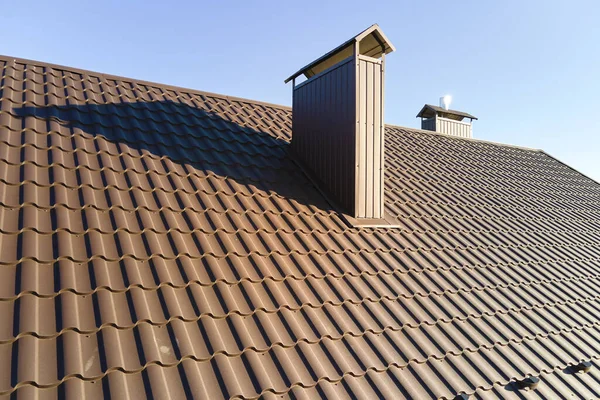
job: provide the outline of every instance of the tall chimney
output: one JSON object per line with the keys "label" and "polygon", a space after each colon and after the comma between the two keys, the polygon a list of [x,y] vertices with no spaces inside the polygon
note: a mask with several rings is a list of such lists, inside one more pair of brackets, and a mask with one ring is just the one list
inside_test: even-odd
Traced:
{"label": "tall chimney", "polygon": [[[461,137],[472,138],[472,121],[478,119],[474,116],[464,112],[449,109],[451,100],[451,96],[447,95],[440,98],[440,107],[427,104],[423,107],[417,116],[421,118],[421,129],[428,130],[449,135]],[[469,121],[463,121],[466,117]]]}
{"label": "tall chimney", "polygon": [[[385,55],[396,50],[376,24],[367,29],[306,66],[288,78],[285,82],[293,81],[293,118],[291,149],[298,160],[304,164],[322,190],[349,215],[358,219],[382,219],[384,214],[384,77]],[[296,85],[296,78],[303,74],[307,79]]]}

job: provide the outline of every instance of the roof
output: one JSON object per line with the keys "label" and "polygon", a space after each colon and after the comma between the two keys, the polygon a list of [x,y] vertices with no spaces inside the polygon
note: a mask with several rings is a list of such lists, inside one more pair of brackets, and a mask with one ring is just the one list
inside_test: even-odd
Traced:
{"label": "roof", "polygon": [[353,55],[353,46],[356,42],[360,44],[360,54],[375,58],[378,58],[385,54],[395,51],[395,47],[387,38],[376,23],[332,50],[305,66],[289,77],[283,82],[286,83],[303,74],[309,78],[327,69],[348,57]]}
{"label": "roof", "polygon": [[[287,108],[1,56],[0,107],[0,396],[90,398],[248,398],[290,396],[297,398],[452,398],[460,392],[485,397],[519,398],[523,396],[595,398],[600,395],[599,273],[600,185],[542,152],[395,127],[386,130],[386,211],[399,228],[359,229],[347,226],[288,156],[292,112]],[[531,375],[541,380],[534,392],[519,391],[515,382]],[[588,373],[575,373],[572,367],[585,360],[595,364]]]}
{"label": "roof", "polygon": [[417,117],[427,118],[431,118],[437,114],[449,115],[457,117],[460,117],[460,121],[464,118],[469,118],[473,120],[477,120],[478,118],[470,114],[464,112],[453,110],[447,110],[444,108],[437,106],[426,104],[417,115]]}

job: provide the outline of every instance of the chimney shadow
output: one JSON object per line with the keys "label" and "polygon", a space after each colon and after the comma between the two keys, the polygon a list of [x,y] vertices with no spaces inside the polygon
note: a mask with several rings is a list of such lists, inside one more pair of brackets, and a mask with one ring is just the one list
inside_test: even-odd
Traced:
{"label": "chimney shadow", "polygon": [[69,127],[72,134],[77,131],[81,134],[95,137],[98,143],[105,139],[108,143],[103,146],[96,145],[96,150],[115,146],[120,155],[126,152],[138,157],[147,152],[154,159],[167,159],[176,164],[178,175],[194,174],[200,177],[213,174],[228,181],[223,181],[226,188],[212,187],[216,192],[223,189],[235,193],[239,188],[233,188],[229,179],[246,188],[245,193],[264,192],[265,196],[276,194],[288,200],[316,209],[331,210],[330,206],[295,162],[289,151],[289,141],[282,135],[278,138],[272,133],[261,131],[255,117],[247,119],[257,127],[251,127],[234,122],[225,112],[215,112],[172,101],[138,101],[133,102],[55,106],[28,106],[12,108],[12,113],[21,118],[33,117],[41,120],[54,121],[63,126]]}

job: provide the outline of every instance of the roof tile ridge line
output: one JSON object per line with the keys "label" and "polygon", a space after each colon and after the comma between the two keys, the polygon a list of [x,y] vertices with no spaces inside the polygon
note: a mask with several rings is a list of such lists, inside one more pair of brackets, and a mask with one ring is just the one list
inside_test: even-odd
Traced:
{"label": "roof tile ridge line", "polygon": [[230,101],[236,101],[276,108],[286,111],[291,111],[293,107],[256,100],[210,92],[195,89],[149,81],[94,71],[39,61],[23,58],[9,56],[0,54],[0,61],[5,61],[8,63],[14,63],[14,62],[33,65],[46,68],[51,68],[64,71],[116,80],[130,83],[134,83],[192,94],[195,94],[218,98]]}
{"label": "roof tile ridge line", "polygon": [[552,159],[565,166],[573,171],[578,174],[588,179],[597,185],[600,185],[600,181],[590,177],[589,175],[583,173],[577,169],[559,159],[543,150],[540,150],[540,152]]}
{"label": "roof tile ridge line", "polygon": [[[482,273],[478,270],[499,269],[509,267],[544,266],[550,264],[559,264],[580,262],[584,263],[599,261],[600,259],[592,257],[581,259],[571,259],[513,262],[507,263],[503,262],[487,264],[479,264],[460,266],[453,265],[446,267],[417,269],[413,268],[405,270],[380,270],[376,272],[365,270],[355,273],[351,271],[339,274],[329,273],[318,275],[311,273],[302,277],[291,274],[286,275],[282,277],[268,276],[258,279],[253,279],[249,277],[244,277],[236,281],[223,278],[219,278],[210,283],[205,283],[197,279],[189,281],[182,285],[171,282],[164,282],[154,287],[148,287],[141,284],[134,284],[122,289],[115,289],[106,285],[101,285],[89,292],[82,292],[74,288],[64,288],[51,294],[41,294],[33,290],[22,291],[11,297],[0,297],[0,302],[9,302],[28,295],[32,295],[42,298],[54,298],[63,293],[68,292],[78,295],[91,295],[101,290],[105,290],[115,293],[121,293],[129,290],[134,287],[149,291],[158,289],[162,286],[169,286],[176,289],[185,288],[194,283],[204,287],[212,287],[220,283],[231,286],[241,284],[246,281],[253,284],[260,283],[267,280],[271,280],[275,282],[282,282],[289,279],[303,281],[309,278],[320,280],[331,278],[342,278],[346,276],[356,278],[367,276],[371,277],[384,276],[406,275],[414,272],[423,273],[437,273],[438,271],[469,270]],[[580,281],[585,278],[594,279],[600,276],[599,274],[580,275]],[[546,279],[538,282],[560,282],[562,279]],[[574,278],[568,279],[564,277],[563,282],[577,280]],[[572,267],[568,269],[578,269]],[[458,293],[460,289],[454,291]]]}
{"label": "roof tile ridge line", "polygon": [[[259,348],[255,346],[247,346],[236,353],[232,353],[226,350],[219,350],[208,356],[202,357],[190,354],[185,355],[171,363],[160,360],[151,360],[137,368],[127,370],[124,366],[112,366],[100,375],[84,377],[79,373],[74,373],[66,375],[59,381],[59,385],[68,379],[75,378],[86,381],[102,379],[109,373],[118,371],[128,374],[139,373],[151,366],[155,365],[165,368],[175,367],[188,359],[198,363],[205,363],[221,357],[234,358],[243,357],[244,354],[252,352],[260,354],[271,353],[275,348],[292,349],[302,343],[309,345],[316,345],[326,341],[339,343],[350,336],[359,340],[371,335],[379,334],[370,328],[365,331],[357,334],[345,332],[338,337],[333,337],[329,335],[324,335],[313,341],[307,338],[302,338],[291,344],[286,344],[280,341],[275,342],[265,348]],[[376,366],[371,366],[357,373],[349,371],[339,376],[353,375],[357,377],[365,376],[369,371],[382,372],[392,367],[404,369],[412,364],[423,365],[432,360],[444,360],[453,357],[459,357],[469,354],[481,353],[487,350],[507,347],[511,344],[517,344],[531,342],[540,339],[551,339],[559,336],[564,337],[571,333],[584,332],[594,327],[599,322],[540,333],[533,335],[526,335],[521,337],[479,345],[478,347],[467,347],[460,349],[452,349],[442,354],[430,354],[423,358],[414,357],[402,362],[392,361],[381,369]],[[36,381],[20,381],[15,388],[21,383],[25,385],[31,383],[34,387],[40,384]],[[319,379],[330,380],[330,377],[324,376]],[[599,359],[599,355],[594,355],[591,359]],[[574,365],[566,362],[567,366]],[[46,340],[34,337],[39,340]]]}
{"label": "roof tile ridge line", "polygon": [[[408,204],[415,205],[427,205],[450,206],[460,206],[473,209],[497,209],[504,210],[506,209],[511,210],[518,209],[516,210],[534,211],[538,210],[563,211],[585,213],[596,213],[598,210],[590,210],[574,208],[536,207],[534,206],[510,206],[502,204],[492,204],[462,203],[457,201],[453,203],[440,200],[405,200],[401,199],[386,203],[393,205],[399,204],[404,205]],[[525,217],[523,218],[529,218],[537,220],[547,220],[551,219],[553,220],[556,218]]]}
{"label": "roof tile ridge line", "polygon": [[[205,362],[195,360],[194,357],[188,357],[182,358],[173,363],[165,363],[161,361],[155,361],[149,362],[137,369],[133,370],[127,370],[123,367],[112,367],[106,370],[99,375],[89,377],[85,377],[80,373],[73,373],[67,374],[51,383],[39,383],[35,380],[26,380],[17,382],[16,385],[0,392],[0,396],[7,396],[17,392],[20,388],[31,387],[38,389],[55,389],[69,381],[77,379],[84,382],[103,380],[113,373],[121,373],[126,375],[130,375],[140,374],[154,366],[165,369],[172,368],[176,368],[183,364],[187,359],[199,363]],[[248,397],[247,395],[241,394],[234,395],[229,399],[242,400],[256,400],[262,398],[267,394],[283,395],[288,394],[293,390],[297,388],[304,389],[311,389],[316,387],[323,383],[338,383],[350,378],[362,379],[370,373],[386,373],[393,368],[400,369],[404,368],[395,361],[385,366],[380,367],[372,366],[358,372],[350,371],[345,372],[335,377],[324,376],[312,381],[311,383],[304,383],[298,380],[282,391],[272,387],[265,388],[261,392],[255,391],[255,396]],[[551,374],[555,371],[564,369],[563,364],[549,369],[545,368],[540,370],[537,374]],[[504,385],[512,381],[514,377],[506,381],[495,380],[490,387],[492,388],[496,385]],[[481,390],[486,391],[486,386],[480,385],[475,387],[475,391]],[[449,354],[455,357],[461,356],[461,354]],[[595,355],[591,359],[598,359],[599,357]],[[532,374],[528,374],[524,376],[535,376]],[[444,395],[441,399],[448,399]],[[423,364],[425,363],[412,362],[418,364]]]}
{"label": "roof tile ridge line", "polygon": [[[233,235],[240,233],[254,234],[258,232],[262,232],[268,235],[274,235],[280,233],[291,235],[298,233],[306,234],[315,233],[327,235],[334,234],[343,235],[347,232],[344,230],[313,228],[315,229],[288,229],[284,228],[272,229],[262,228],[258,230],[254,230],[246,228],[229,229],[226,227],[220,227],[213,229],[208,229],[201,227],[185,230],[177,226],[164,230],[160,230],[153,227],[134,230],[127,228],[119,228],[112,230],[106,230],[95,227],[82,230],[74,230],[70,228],[59,228],[52,230],[42,230],[35,227],[25,227],[14,231],[6,230],[0,227],[0,235],[18,235],[27,232],[33,232],[40,235],[52,235],[56,233],[64,232],[73,235],[83,235],[93,232],[103,235],[113,235],[120,232],[125,232],[131,235],[140,235],[149,232],[157,234],[168,234],[172,232],[176,232],[184,235],[196,233],[201,233],[205,235],[215,235],[219,233],[223,233]],[[414,229],[396,228],[400,232],[408,234],[425,235],[429,233],[434,234],[488,234],[523,233],[563,234],[567,233],[594,234],[600,233],[600,230],[576,230],[540,229],[511,229],[507,231],[496,229],[460,229],[456,230],[440,229],[435,230],[431,229],[425,230]],[[18,210],[25,207],[35,207],[39,210],[44,210],[33,204],[26,204],[11,208]],[[376,231],[364,231],[365,235],[375,235]],[[504,265],[514,265],[510,263],[497,263]],[[220,214],[213,210],[208,210],[215,213]],[[91,208],[99,212],[99,209]],[[593,260],[600,260],[597,257]],[[475,265],[484,265],[482,264],[472,264]],[[1,202],[0,206],[4,206]]]}
{"label": "roof tile ridge line", "polygon": [[[259,349],[255,346],[249,346],[244,348],[237,354],[233,354],[226,351],[218,351],[206,358],[201,358],[194,355],[186,355],[179,359],[174,363],[165,363],[159,360],[147,362],[138,369],[128,370],[121,366],[109,368],[105,373],[96,377],[82,377],[76,373],[67,375],[59,381],[62,383],[67,379],[79,377],[84,380],[101,379],[109,373],[113,371],[119,371],[130,374],[140,372],[152,365],[157,365],[168,368],[178,365],[184,360],[189,359],[199,362],[206,362],[214,358],[223,356],[229,358],[238,357],[245,352],[255,351],[259,353],[268,352],[277,347],[292,348],[296,346],[301,342],[305,342],[312,345],[326,340],[338,342],[349,336],[353,336],[357,338],[362,338],[369,334],[376,334],[374,330],[368,330],[355,336],[347,331],[338,337],[333,337],[329,335],[322,336],[315,341],[303,340],[296,341],[294,345],[286,345],[280,341],[276,342],[264,349]],[[582,325],[544,332],[532,335],[528,334],[518,338],[511,338],[505,341],[496,341],[492,343],[484,344],[477,347],[466,347],[458,351],[450,350],[443,354],[433,354],[429,355],[423,359],[413,358],[403,361],[404,366],[394,361],[385,366],[384,371],[391,367],[403,368],[411,364],[424,364],[433,359],[438,360],[462,356],[468,352],[472,354],[495,348],[506,348],[511,343],[521,343],[534,341],[538,339],[550,339],[553,337],[565,336],[572,333],[581,332],[592,329],[599,322]],[[374,366],[367,368],[361,372],[373,371],[377,372],[382,370]],[[17,388],[20,383],[27,384],[29,381],[23,381],[18,383],[12,388]],[[600,356],[594,354],[593,359],[600,359]],[[348,374],[355,375],[353,372],[343,373],[344,376]],[[34,336],[33,337],[39,340],[47,340]],[[37,382],[31,381],[37,387]],[[362,377],[367,374],[361,374]],[[539,372],[544,371],[542,368]]]}
{"label": "roof tile ridge line", "polygon": [[[503,382],[495,382],[488,386],[479,386],[473,390],[469,389],[471,391],[467,392],[466,390],[462,390],[457,394],[464,393],[472,396],[481,392],[491,392],[496,387],[503,388],[507,385]],[[540,378],[543,376],[551,376],[556,375],[563,372],[563,368],[560,366],[556,366],[551,370],[543,370],[538,373],[528,373],[523,376],[526,377],[536,377]],[[456,399],[452,393],[449,397],[445,395],[438,398],[438,400],[451,400]],[[518,381],[518,378],[512,376],[508,384]],[[568,365],[570,366],[575,364],[575,362],[569,362]]]}
{"label": "roof tile ridge line", "polygon": [[[78,327],[66,327],[55,333],[44,335],[37,332],[29,331],[21,332],[11,339],[0,340],[0,344],[12,343],[24,337],[32,337],[42,340],[52,340],[68,332],[73,332],[81,335],[96,334],[104,329],[113,328],[120,331],[126,331],[134,329],[143,324],[151,325],[155,327],[166,326],[177,320],[186,323],[197,323],[203,318],[209,318],[215,320],[224,320],[234,315],[246,317],[255,315],[259,312],[269,315],[275,314],[282,310],[297,311],[307,308],[311,308],[316,310],[323,309],[323,305],[317,306],[306,304],[300,307],[281,306],[277,310],[257,309],[246,313],[236,310],[220,315],[216,315],[212,312],[200,314],[193,318],[187,318],[183,316],[173,316],[163,321],[154,321],[148,318],[141,319],[129,325],[119,325],[114,322],[106,322],[94,329],[82,329]],[[441,317],[432,321],[428,320],[408,322],[402,324],[397,328],[393,328],[393,325],[386,325],[383,329],[402,331],[409,329],[418,329],[422,327],[432,327],[444,324],[450,324],[457,321],[478,320],[487,317],[507,316],[512,313],[522,315],[526,312],[531,311],[546,310],[551,308],[558,309],[557,307],[597,301],[599,296],[588,298],[581,298],[574,300],[565,300],[535,304],[531,306],[514,307],[483,312],[478,314],[472,313],[467,315],[448,318]],[[331,307],[343,307],[347,302],[337,304],[331,303]],[[578,325],[582,328],[591,328],[594,324],[588,324]],[[362,301],[358,304],[366,303]],[[372,302],[377,304],[380,302]]]}
{"label": "roof tile ridge line", "polygon": [[[367,374],[358,374],[349,372],[334,379],[324,377],[319,379],[308,385],[301,383],[295,383],[290,386],[283,392],[279,392],[274,388],[267,389],[261,392],[263,395],[268,393],[277,394],[283,394],[288,393],[297,388],[302,389],[310,389],[315,387],[322,383],[334,383],[343,381],[349,378],[355,378],[360,379],[364,378]],[[5,395],[13,393],[24,387],[33,387],[37,389],[55,388],[69,380],[74,379],[78,379],[82,381],[89,381],[97,378],[86,378],[79,374],[72,374],[52,384],[40,384],[34,381],[23,381],[1,393]],[[507,381],[496,381],[486,386],[482,385],[473,388],[469,393],[475,393],[481,391],[486,392],[490,391],[496,386],[503,386],[508,382],[513,382],[516,378],[514,377]],[[545,368],[534,374],[529,373],[523,376],[532,376],[553,375],[562,370],[564,366],[560,365],[549,369]],[[100,379],[105,379],[109,374],[118,373],[129,375],[135,374],[141,372],[128,372],[121,368],[115,368],[106,371]],[[385,373],[392,368],[399,368],[394,362],[388,366],[390,367],[380,370],[373,368],[368,369],[367,373],[371,371],[375,373]],[[262,396],[250,396],[239,394],[232,397],[232,399],[241,400],[251,400],[258,399]],[[173,368],[180,364],[170,365],[160,363],[154,363],[148,366],[156,366],[162,368]],[[439,399],[448,400],[451,398],[444,395]],[[599,359],[596,355],[592,359]],[[567,365],[573,365],[573,363],[567,363]],[[464,390],[459,393],[466,393]]]}
{"label": "roof tile ridge line", "polygon": [[[328,216],[330,214],[320,210],[313,212],[303,211],[295,212],[295,213],[288,210],[280,211],[267,210],[262,212],[251,209],[246,210],[226,209],[220,209],[213,207],[208,207],[197,209],[193,207],[187,206],[178,210],[173,208],[170,206],[162,206],[155,209],[152,209],[145,205],[143,205],[128,209],[121,205],[113,205],[107,208],[101,208],[93,204],[89,204],[79,207],[72,207],[65,203],[57,203],[50,206],[41,206],[32,202],[22,202],[17,206],[4,203],[0,199],[0,207],[11,208],[17,208],[23,206],[34,206],[39,209],[49,210],[60,207],[66,208],[72,211],[77,211],[82,209],[91,208],[100,211],[110,211],[114,209],[119,209],[123,211],[136,211],[141,209],[153,212],[158,212],[164,210],[169,210],[173,212],[180,212],[190,210],[194,212],[203,213],[207,211],[211,211],[220,214],[225,214],[229,212],[239,215],[254,214],[264,214],[269,213],[275,215],[297,215],[299,214],[311,217],[315,215]],[[3,265],[2,259],[0,257],[0,265]]]}
{"label": "roof tile ridge line", "polygon": [[417,133],[422,133],[431,135],[436,136],[441,136],[447,138],[466,141],[489,144],[501,147],[505,147],[514,148],[527,151],[539,152],[543,152],[543,149],[533,148],[523,146],[508,144],[481,139],[460,137],[442,133],[415,128],[385,123],[385,127],[387,127],[413,131]]}
{"label": "roof tile ridge line", "polygon": [[[402,158],[403,163],[437,167],[443,167],[446,165],[440,162],[432,161],[429,159],[425,160],[421,158]],[[487,166],[491,164],[473,160],[469,160],[469,163],[463,163],[469,165],[461,165],[461,168],[479,171],[485,169],[478,166]],[[411,157],[418,157],[417,153],[398,148],[393,148],[394,152]],[[538,171],[541,169],[527,166],[520,166],[519,169],[526,170]],[[554,171],[549,168],[544,168],[543,170],[551,173],[555,173],[560,171]],[[494,163],[493,167],[501,170],[501,165],[497,163]],[[393,170],[400,170],[399,166],[391,168]],[[568,176],[573,175],[578,175],[571,172]],[[489,167],[484,170],[490,171]]]}
{"label": "roof tile ridge line", "polygon": [[[220,278],[210,283],[204,283],[198,279],[188,281],[184,284],[178,284],[171,282],[163,282],[153,287],[143,285],[139,283],[133,284],[126,287],[117,289],[104,285],[87,292],[83,292],[73,288],[64,288],[50,294],[41,294],[34,290],[21,291],[16,295],[8,297],[0,297],[0,303],[13,302],[21,298],[32,296],[43,299],[54,299],[66,293],[84,297],[104,291],[116,294],[124,293],[139,289],[145,292],[156,292],[167,287],[178,290],[194,286],[199,286],[205,288],[212,288],[216,286],[240,286],[247,282],[252,285],[260,284],[269,280],[275,283],[280,283],[290,280],[294,280],[298,282],[304,282],[310,280],[322,280],[337,279],[341,277],[348,277],[355,278],[368,276],[369,277],[389,276],[396,275],[396,272],[382,271],[375,272],[363,271],[358,274],[344,273],[337,276],[330,274],[321,275],[309,274],[304,277],[290,275],[280,278],[269,276],[259,279],[253,279],[245,277],[236,281],[229,281],[224,278]],[[600,278],[600,274],[588,274],[565,278],[548,278],[537,280],[490,284],[465,288],[422,291],[411,293],[400,293],[396,296],[390,296],[386,294],[381,295],[379,299],[393,300],[403,298],[407,300],[418,298],[426,298],[451,294],[464,294],[502,289],[526,287],[557,283],[575,283],[583,281],[589,282]],[[369,295],[362,298],[368,300],[377,300]],[[398,272],[399,275],[408,273]]]}
{"label": "roof tile ridge line", "polygon": [[[497,188],[501,188],[506,186],[501,186],[493,183],[493,181],[487,180],[492,183],[463,183],[457,184],[453,182],[449,182],[456,186],[465,187],[474,187]],[[557,190],[545,190],[541,189],[531,188],[532,185],[528,185],[530,186],[526,188],[518,188],[514,189],[521,192],[532,193],[570,193],[572,192]],[[444,180],[429,178],[421,178],[412,177],[408,178],[397,178],[402,181],[419,182],[424,182],[432,184],[448,183]],[[578,185],[571,185],[577,188],[586,189],[586,186]],[[537,183],[540,185],[545,185],[549,186],[552,184],[541,183]],[[586,193],[586,195],[593,196],[599,196],[596,194],[592,194]],[[406,169],[411,172],[416,170],[410,170]],[[516,182],[521,182],[519,181],[513,180]]]}
{"label": "roof tile ridge line", "polygon": [[[366,250],[364,249],[352,250],[345,248],[340,250],[335,249],[331,249],[316,251],[303,251],[294,249],[286,252],[277,249],[267,252],[255,251],[255,250],[245,253],[240,253],[236,251],[220,254],[212,252],[206,252],[199,255],[194,255],[188,252],[179,252],[177,255],[169,256],[160,255],[166,261],[176,260],[183,256],[188,257],[193,260],[198,260],[211,256],[217,258],[225,258],[234,255],[241,257],[245,257],[253,255],[262,256],[267,256],[276,255],[283,256],[316,254],[321,255],[334,254],[338,255],[349,254],[375,254],[378,250]],[[429,253],[438,252],[442,252],[445,250],[462,250],[477,249],[481,250],[515,248],[524,249],[569,248],[594,248],[598,246],[593,243],[546,244],[538,244],[516,245],[512,246],[504,245],[481,245],[432,247],[424,248],[405,248],[401,250],[397,250],[398,253],[414,253],[420,251]],[[4,266],[16,264],[26,261],[33,261],[39,264],[49,264],[59,261],[71,261],[77,263],[82,263],[97,260],[102,260],[110,262],[117,262],[126,259],[132,259],[136,261],[149,261],[153,256],[142,257],[131,253],[127,253],[123,255],[115,258],[110,258],[103,255],[94,255],[85,259],[77,259],[72,255],[66,255],[51,259],[41,259],[35,256],[25,256],[20,259],[6,262],[0,259],[0,266]],[[385,249],[380,249],[379,252],[389,254],[395,250]]]}
{"label": "roof tile ridge line", "polygon": [[[398,362],[394,361],[382,368],[372,367],[368,367],[363,371],[358,373],[350,371],[342,374],[337,378],[321,377],[310,384],[305,384],[301,382],[296,382],[291,385],[284,391],[279,391],[274,388],[268,388],[264,389],[255,396],[249,397],[240,393],[229,398],[232,400],[257,400],[262,398],[269,393],[282,396],[290,393],[294,388],[307,389],[311,389],[317,387],[321,382],[334,383],[338,383],[350,378],[363,379],[369,372],[380,373],[385,373],[393,368],[400,369],[407,368],[402,366]],[[542,368],[538,372],[524,374],[523,377],[532,376],[539,376],[544,374],[548,375],[564,369],[567,366],[576,364],[573,362],[550,367]],[[500,380],[493,381],[490,386],[479,385],[473,388],[475,393],[480,390],[485,391],[491,390],[495,385],[504,386],[517,378],[513,377],[507,379],[500,376]],[[463,355],[451,353],[442,359],[449,358],[449,356],[458,357]],[[595,360],[600,359],[599,355],[594,355],[589,358]],[[438,399],[448,400],[450,398],[444,395]],[[424,365],[428,360],[422,363],[414,362],[413,363]]]}
{"label": "roof tile ridge line", "polygon": [[[409,172],[414,174],[408,178],[398,177],[397,174],[393,177],[398,180],[422,182],[435,183],[442,183],[447,182],[457,186],[468,187],[492,187],[496,188],[505,186],[498,185],[496,182],[507,183],[514,183],[527,184],[529,181],[523,179],[498,177],[495,179],[481,177],[479,180],[483,183],[472,180],[476,183],[468,183],[449,181],[445,181],[437,178],[438,176],[449,177],[461,177],[461,175],[450,172],[428,172],[429,175],[433,175],[433,177],[418,177],[419,170],[407,167],[402,171],[398,169],[390,172]],[[539,191],[550,192],[550,190],[538,189],[532,186],[537,185],[543,187],[556,187],[555,192],[559,191],[563,188],[578,188],[585,189],[589,187],[582,184],[587,182],[583,178],[580,185],[575,179],[558,179],[548,182],[529,182],[527,190],[530,191]],[[540,177],[535,175],[520,175],[530,177]],[[526,190],[521,188],[515,187],[514,190]],[[30,144],[20,145],[22,147]]]}
{"label": "roof tile ridge line", "polygon": [[[589,200],[547,200],[540,197],[512,196],[482,193],[472,193],[464,191],[460,192],[455,190],[451,191],[450,190],[446,191],[433,189],[425,189],[399,188],[394,187],[387,189],[392,192],[407,193],[417,194],[422,193],[440,195],[453,195],[466,197],[504,199],[517,199],[527,201],[537,201],[551,203],[549,202],[562,203],[583,204],[596,205],[600,205],[600,201]],[[19,163],[18,166],[25,164],[23,163]],[[59,162],[55,164],[62,165]]]}

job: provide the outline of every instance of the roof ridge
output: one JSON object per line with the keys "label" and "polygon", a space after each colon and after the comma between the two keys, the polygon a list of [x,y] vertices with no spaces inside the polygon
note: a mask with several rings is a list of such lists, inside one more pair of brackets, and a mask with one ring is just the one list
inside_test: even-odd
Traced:
{"label": "roof ridge", "polygon": [[589,175],[583,173],[577,169],[566,163],[562,161],[556,157],[550,154],[543,150],[539,150],[548,157],[565,166],[573,171],[578,174],[588,179],[594,183],[598,185],[600,185],[600,181],[590,177]]}
{"label": "roof ridge", "polygon": [[422,129],[402,126],[398,125],[390,124],[386,123],[385,126],[388,127],[402,129],[435,136],[441,136],[445,138],[456,140],[461,140],[474,142],[483,143],[494,145],[501,147],[507,147],[514,148],[526,151],[539,152],[545,152],[541,149],[528,147],[503,143],[487,140],[482,139],[461,137]]}
{"label": "roof ridge", "polygon": [[161,88],[183,92],[183,93],[196,94],[219,98],[231,101],[237,101],[281,109],[285,111],[291,111],[292,107],[263,101],[227,95],[178,86],[116,75],[89,70],[73,67],[57,64],[23,58],[9,56],[0,54],[0,61],[13,62],[27,64],[31,64],[42,67],[47,67],[76,73],[102,77],[109,79],[119,80],[127,82],[136,83]]}

